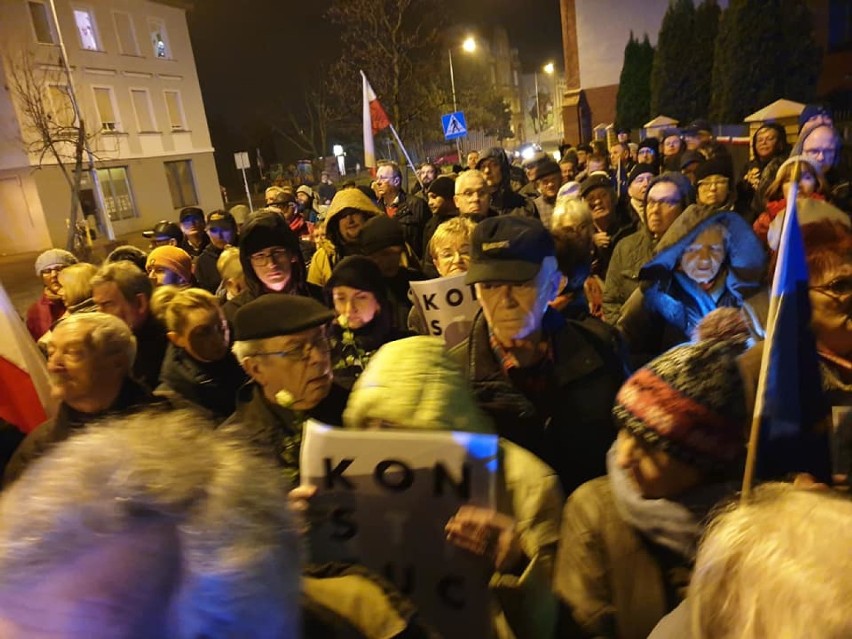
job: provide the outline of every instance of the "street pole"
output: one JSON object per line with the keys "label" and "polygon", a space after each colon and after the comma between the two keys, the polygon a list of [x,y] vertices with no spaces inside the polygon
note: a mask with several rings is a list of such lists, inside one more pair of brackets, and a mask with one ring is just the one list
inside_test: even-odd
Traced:
{"label": "street pole", "polygon": [[83,143],[87,155],[88,167],[95,197],[101,214],[101,221],[109,241],[115,241],[115,234],[105,203],[95,165],[94,158],[88,139],[85,135],[85,129],[77,98],[63,37],[54,0],[49,0],[50,9],[56,30],[61,59],[68,82],[68,93],[74,110],[77,126],[84,128]]}
{"label": "street pole", "polygon": [[537,136],[539,147],[541,142],[541,117],[540,110],[539,89],[537,77],[537,70],[534,74],[535,89],[536,107],[536,116],[537,120],[536,125]]}
{"label": "street pole", "polygon": [[[456,91],[455,87],[454,76],[452,49],[448,47],[449,68],[451,83],[453,107],[454,114],[457,110]],[[459,139],[457,136],[455,142],[459,164],[462,163]]]}

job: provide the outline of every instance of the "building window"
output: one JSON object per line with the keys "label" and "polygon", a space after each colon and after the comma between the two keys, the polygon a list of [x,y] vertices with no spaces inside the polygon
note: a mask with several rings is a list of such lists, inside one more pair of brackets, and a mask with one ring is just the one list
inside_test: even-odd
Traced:
{"label": "building window", "polygon": [[112,131],[117,131],[121,129],[116,106],[114,93],[112,87],[95,86],[93,89],[98,116],[103,130]]}
{"label": "building window", "polygon": [[74,125],[75,121],[74,108],[70,96],[67,85],[62,85],[52,84],[47,86],[48,107],[50,110],[50,116],[53,122],[59,126],[69,127]]}
{"label": "building window", "polygon": [[129,13],[118,11],[113,11],[113,17],[120,51],[122,54],[129,55],[139,56],[140,53],[135,31],[131,17]]}
{"label": "building window", "polygon": [[187,129],[186,125],[183,107],[180,92],[175,90],[166,90],[164,93],[170,125],[171,131],[183,131]]}
{"label": "building window", "polygon": [[78,7],[73,9],[73,12],[81,46],[87,50],[97,51],[100,50],[94,16],[94,12],[91,9]]}
{"label": "building window", "polygon": [[154,56],[161,59],[171,59],[171,51],[169,46],[168,39],[164,24],[162,20],[150,18],[148,21]]}
{"label": "building window", "polygon": [[37,42],[45,44],[56,44],[55,30],[49,8],[45,2],[38,0],[30,0],[28,4],[31,21],[36,40]]}
{"label": "building window", "polygon": [[130,186],[126,167],[112,167],[97,170],[105,207],[111,221],[119,221],[129,219],[137,216]]}
{"label": "building window", "polygon": [[131,89],[130,92],[136,118],[138,132],[155,132],[157,129],[153,114],[153,109],[149,91],[146,89]]}
{"label": "building window", "polygon": [[198,205],[198,200],[191,160],[183,160],[179,161],[174,161],[164,162],[165,170],[174,209],[178,209],[188,206],[194,206]]}

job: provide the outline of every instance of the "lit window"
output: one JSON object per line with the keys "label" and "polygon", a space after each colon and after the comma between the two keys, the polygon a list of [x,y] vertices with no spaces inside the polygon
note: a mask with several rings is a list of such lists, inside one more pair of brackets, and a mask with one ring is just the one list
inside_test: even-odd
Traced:
{"label": "lit window", "polygon": [[150,95],[147,89],[131,89],[130,91],[137,122],[139,132],[153,132],[157,130],[153,115],[153,112]]}
{"label": "lit window", "polygon": [[115,131],[120,130],[120,122],[117,115],[113,90],[111,87],[93,87],[96,105],[102,129],[109,131]]}
{"label": "lit window", "polygon": [[135,31],[131,17],[128,13],[119,11],[113,11],[113,16],[120,50],[122,54],[140,56],[138,43]]}
{"label": "lit window", "polygon": [[179,91],[168,90],[164,92],[171,131],[181,131],[186,130],[186,126],[181,97]]}
{"label": "lit window", "polygon": [[28,2],[31,21],[37,42],[45,44],[55,44],[56,42],[53,24],[49,9],[45,2],[34,0]]}
{"label": "lit window", "polygon": [[81,45],[84,49],[96,51],[100,49],[98,43],[97,34],[94,17],[92,10],[85,8],[75,8],[73,12]]}
{"label": "lit window", "polygon": [[97,170],[98,178],[103,196],[104,205],[111,221],[118,221],[128,219],[137,216],[130,186],[126,167],[112,167]]}
{"label": "lit window", "polygon": [[160,20],[154,19],[149,19],[150,34],[154,56],[161,59],[171,59],[171,54],[164,23]]}
{"label": "lit window", "polygon": [[192,168],[192,160],[182,160],[180,161],[174,161],[164,162],[165,170],[174,209],[178,209],[188,206],[197,206],[198,200]]}

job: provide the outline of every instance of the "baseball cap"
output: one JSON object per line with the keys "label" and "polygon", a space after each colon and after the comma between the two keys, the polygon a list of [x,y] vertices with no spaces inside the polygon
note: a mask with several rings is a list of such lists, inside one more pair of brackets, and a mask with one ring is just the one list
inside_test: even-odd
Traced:
{"label": "baseball cap", "polygon": [[542,263],[546,257],[555,255],[555,247],[551,235],[538,219],[520,216],[506,215],[486,219],[476,225],[471,238],[471,263],[465,279],[466,284],[491,281],[525,282],[534,278],[540,270]]}
{"label": "baseball cap", "polygon": [[234,218],[230,213],[220,210],[216,210],[208,214],[206,222],[208,227],[217,227],[228,226],[235,229],[237,225]]}
{"label": "baseball cap", "polygon": [[199,217],[204,221],[204,213],[202,209],[197,207],[186,207],[180,210],[179,218],[180,222],[183,222],[185,218],[195,216]]}
{"label": "baseball cap", "polygon": [[158,221],[151,230],[143,231],[142,235],[147,238],[171,238],[179,241],[183,238],[183,234],[180,228],[176,223],[165,220]]}

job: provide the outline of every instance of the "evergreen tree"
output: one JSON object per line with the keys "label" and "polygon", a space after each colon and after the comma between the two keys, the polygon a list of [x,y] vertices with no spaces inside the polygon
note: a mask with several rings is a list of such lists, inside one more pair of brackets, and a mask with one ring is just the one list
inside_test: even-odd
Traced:
{"label": "evergreen tree", "polygon": [[716,42],[713,71],[713,94],[711,102],[711,117],[718,122],[739,122],[748,114],[780,98],[808,101],[813,99],[819,67],[819,49],[814,40],[812,20],[803,0],[732,0],[722,15]]}
{"label": "evergreen tree", "polygon": [[629,40],[625,48],[624,59],[619,85],[616,103],[616,127],[639,128],[650,119],[650,80],[654,54],[654,49],[645,33],[642,44],[636,39],[631,31]]}
{"label": "evergreen tree", "polygon": [[718,30],[721,11],[715,0],[705,0],[695,9],[694,23],[691,46],[688,52],[689,59],[688,66],[692,74],[691,93],[689,103],[688,119],[692,120],[702,117],[707,117],[709,112],[712,93],[712,78],[715,43]]}
{"label": "evergreen tree", "polygon": [[651,76],[651,111],[654,116],[662,114],[683,121],[688,119],[692,111],[691,104],[694,91],[692,87],[695,81],[694,72],[686,62],[693,43],[693,35],[695,16],[695,9],[691,0],[673,0],[669,6],[663,19],[659,35]]}

